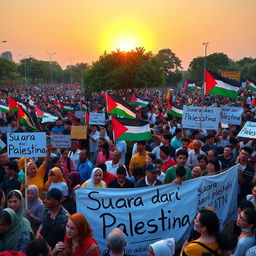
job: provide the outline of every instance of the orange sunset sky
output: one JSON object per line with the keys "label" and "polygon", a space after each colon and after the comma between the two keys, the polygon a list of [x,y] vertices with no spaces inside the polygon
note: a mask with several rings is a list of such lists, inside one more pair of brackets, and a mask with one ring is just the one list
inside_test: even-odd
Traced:
{"label": "orange sunset sky", "polygon": [[186,69],[193,58],[204,55],[204,49],[203,42],[209,42],[208,54],[216,52],[224,52],[232,59],[237,60],[243,57],[251,57],[256,58],[256,0],[117,0],[0,0],[0,41],[5,40],[9,42],[0,44],[0,52],[11,51],[15,61],[30,55],[38,59],[49,60],[48,52],[57,53],[51,57],[64,67],[70,63],[86,62],[90,63],[97,60],[104,50],[110,51],[115,49],[128,50],[137,46],[142,46],[156,54],[162,48],[170,48],[182,61],[182,65]]}

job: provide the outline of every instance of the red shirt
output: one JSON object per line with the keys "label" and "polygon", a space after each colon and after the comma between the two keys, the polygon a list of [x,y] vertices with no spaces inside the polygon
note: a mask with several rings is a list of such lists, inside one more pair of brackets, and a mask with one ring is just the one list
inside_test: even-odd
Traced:
{"label": "red shirt", "polygon": [[173,160],[170,156],[168,160],[167,158],[167,161],[162,164],[161,170],[165,173],[168,168],[170,168],[170,167],[175,165],[176,164],[174,160]]}
{"label": "red shirt", "polygon": [[107,185],[108,188],[110,182],[117,177],[116,176],[116,175],[113,174],[108,172],[106,176],[102,178],[104,179],[103,180]]}

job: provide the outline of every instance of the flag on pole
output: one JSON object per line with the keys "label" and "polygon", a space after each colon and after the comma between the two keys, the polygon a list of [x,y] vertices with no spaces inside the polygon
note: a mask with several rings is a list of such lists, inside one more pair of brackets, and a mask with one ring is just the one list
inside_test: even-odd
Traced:
{"label": "flag on pole", "polygon": [[58,115],[52,112],[45,110],[37,108],[36,109],[36,116],[41,119],[42,119],[42,123],[49,122],[56,122],[58,119]]}
{"label": "flag on pole", "polygon": [[206,94],[218,95],[223,96],[229,97],[235,99],[237,99],[240,86],[240,83],[236,81],[229,79],[223,77],[215,73],[208,70],[206,70],[205,73],[205,85],[204,89]]}
{"label": "flag on pole", "polygon": [[114,137],[114,141],[115,140],[138,141],[151,139],[151,131],[149,126],[149,122],[141,119],[137,119],[119,118],[114,118],[113,116],[112,121],[112,125]]}
{"label": "flag on pole", "polygon": [[252,108],[255,108],[256,106],[256,98],[254,98],[252,102],[249,106]]}
{"label": "flag on pole", "polygon": [[177,107],[173,106],[172,107],[169,101],[168,102],[167,113],[171,114],[180,118],[182,118],[183,110]]}
{"label": "flag on pole", "polygon": [[134,92],[132,95],[131,102],[131,104],[138,106],[146,107],[149,103],[151,101],[148,99],[146,99],[139,96],[136,96]]}
{"label": "flag on pole", "polygon": [[246,81],[246,88],[253,91],[256,91],[256,82],[250,78],[249,77]]}
{"label": "flag on pole", "polygon": [[189,91],[200,90],[200,88],[196,85],[194,81],[189,80],[185,80],[185,82],[183,86],[183,91]]}
{"label": "flag on pole", "polygon": [[108,95],[105,91],[103,94],[105,98],[106,102],[106,108],[108,113],[116,115],[121,116],[132,119],[136,117],[136,110],[130,105],[124,101],[117,97],[113,95]]}
{"label": "flag on pole", "polygon": [[82,111],[86,111],[87,109],[87,108],[86,104],[82,101],[81,100],[79,106],[80,104],[80,110]]}
{"label": "flag on pole", "polygon": [[9,111],[16,112],[17,112],[18,108],[18,103],[17,102],[13,97],[9,96]]}
{"label": "flag on pole", "polygon": [[18,119],[20,124],[24,126],[30,131],[36,131],[37,128],[36,128],[34,123],[32,119],[29,115],[29,114],[24,112],[26,111],[22,109],[22,106],[18,105]]}

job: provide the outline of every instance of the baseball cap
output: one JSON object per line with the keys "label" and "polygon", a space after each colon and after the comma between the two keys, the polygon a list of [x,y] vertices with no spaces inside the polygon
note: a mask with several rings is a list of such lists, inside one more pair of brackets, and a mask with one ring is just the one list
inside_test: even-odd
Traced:
{"label": "baseball cap", "polygon": [[57,201],[61,201],[62,197],[62,193],[59,189],[55,188],[50,189],[48,192],[46,192],[44,193],[47,198],[53,198],[57,200]]}
{"label": "baseball cap", "polygon": [[154,173],[158,172],[158,171],[155,165],[151,163],[149,164],[147,164],[146,167],[146,171],[148,171],[152,173]]}

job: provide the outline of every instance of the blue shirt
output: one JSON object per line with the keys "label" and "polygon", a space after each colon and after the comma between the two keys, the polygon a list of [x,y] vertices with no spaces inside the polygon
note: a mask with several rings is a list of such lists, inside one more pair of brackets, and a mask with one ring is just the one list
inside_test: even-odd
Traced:
{"label": "blue shirt", "polygon": [[59,126],[61,127],[56,127],[52,128],[51,132],[55,134],[57,134],[62,133],[66,130],[64,126]]}
{"label": "blue shirt", "polygon": [[91,178],[91,174],[94,167],[94,166],[91,161],[87,159],[83,164],[80,160],[77,167],[77,172],[79,172],[81,179],[81,183],[83,183],[89,179]]}

